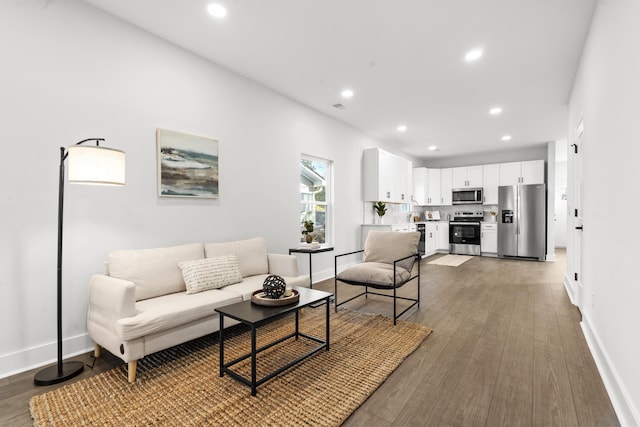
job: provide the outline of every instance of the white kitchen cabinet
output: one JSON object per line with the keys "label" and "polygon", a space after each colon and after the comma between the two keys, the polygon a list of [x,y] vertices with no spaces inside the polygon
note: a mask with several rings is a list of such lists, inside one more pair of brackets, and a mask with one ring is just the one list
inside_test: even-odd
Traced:
{"label": "white kitchen cabinet", "polygon": [[491,164],[489,165],[483,165],[483,203],[489,205],[498,205],[498,188],[500,184],[500,164]]}
{"label": "white kitchen cabinet", "polygon": [[411,200],[413,200],[413,166],[412,162],[401,158],[402,164],[405,170],[403,177],[402,183],[402,187],[405,194],[403,201],[405,203],[411,203]]}
{"label": "white kitchen cabinet", "polygon": [[438,206],[442,205],[441,180],[441,169],[432,169],[423,167],[413,168],[413,194],[415,199],[419,206]]}
{"label": "white kitchen cabinet", "polygon": [[452,182],[453,188],[480,188],[483,184],[483,168],[482,164],[477,166],[473,166],[452,168]]}
{"label": "white kitchen cabinet", "polygon": [[449,223],[446,221],[440,221],[436,223],[436,251],[441,252],[449,252]]}
{"label": "white kitchen cabinet", "polygon": [[513,162],[500,164],[500,185],[534,184],[540,184],[545,182],[544,173],[544,160],[533,160],[535,161]]}
{"label": "white kitchen cabinet", "polygon": [[364,150],[364,166],[363,170],[364,192],[364,201],[369,201],[373,202],[380,201],[391,203],[409,203],[412,190],[412,182],[409,171],[411,170],[411,162],[398,156],[377,148]]}
{"label": "white kitchen cabinet", "polygon": [[452,168],[445,168],[440,170],[441,186],[441,190],[442,206],[452,206]]}
{"label": "white kitchen cabinet", "polygon": [[537,160],[533,161],[527,161],[521,162],[522,184],[540,184],[545,183],[544,168],[544,160]]}
{"label": "white kitchen cabinet", "polygon": [[413,198],[416,203],[420,206],[427,206],[427,195],[428,173],[427,168],[423,167],[413,168]]}
{"label": "white kitchen cabinet", "polygon": [[427,222],[425,226],[425,256],[429,256],[436,253],[437,242],[436,239],[436,222]]}
{"label": "white kitchen cabinet", "polygon": [[492,255],[497,256],[497,240],[498,234],[497,223],[490,223],[483,222],[481,225],[481,255]]}
{"label": "white kitchen cabinet", "polygon": [[441,205],[441,173],[440,169],[427,169],[428,175],[427,184],[427,206],[434,206]]}
{"label": "white kitchen cabinet", "polygon": [[429,256],[434,254],[437,252],[449,252],[449,225],[447,221],[433,221],[425,223],[425,256]]}

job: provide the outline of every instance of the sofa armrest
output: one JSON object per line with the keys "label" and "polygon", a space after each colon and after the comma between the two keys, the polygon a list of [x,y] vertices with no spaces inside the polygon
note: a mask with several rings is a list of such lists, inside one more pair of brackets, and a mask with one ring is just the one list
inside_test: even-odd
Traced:
{"label": "sofa armrest", "polygon": [[268,258],[269,274],[273,274],[281,276],[294,277],[299,276],[297,260],[294,255],[278,254],[272,254],[267,254]]}
{"label": "sofa armrest", "polygon": [[135,302],[135,284],[127,280],[115,278],[101,274],[97,274],[91,277],[89,292],[88,312],[87,319],[89,330],[93,330],[92,325],[98,326],[101,330],[107,330],[115,332],[116,323],[118,319],[134,316],[136,315]]}

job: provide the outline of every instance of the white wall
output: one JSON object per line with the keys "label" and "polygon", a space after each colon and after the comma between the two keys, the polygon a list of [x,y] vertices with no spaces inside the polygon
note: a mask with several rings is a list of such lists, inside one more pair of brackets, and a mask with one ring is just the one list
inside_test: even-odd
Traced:
{"label": "white wall", "polygon": [[[570,101],[569,144],[573,142],[573,131],[582,116],[584,120],[584,224],[583,281],[584,291],[582,308],[584,330],[622,425],[640,425],[640,341],[637,336],[640,325],[637,231],[621,223],[615,207],[633,213],[637,203],[628,201],[639,193],[635,176],[640,158],[640,129],[638,125],[640,90],[638,79],[640,73],[640,2],[633,0],[606,0],[598,3]],[[571,261],[574,249],[570,233],[568,240],[567,260]],[[573,265],[569,262],[568,273],[572,274]]]}
{"label": "white wall", "polygon": [[[38,0],[0,3],[0,94],[0,139],[2,143],[0,253],[0,377],[55,360],[55,318],[58,149],[89,137],[105,137],[107,146],[127,151],[127,185],[122,188],[66,185],[64,245],[64,354],[79,353],[91,347],[85,328],[87,291],[90,275],[102,271],[103,260],[112,249],[154,247],[193,242],[210,242],[264,236],[272,252],[284,253],[299,242],[299,159],[301,152],[334,160],[335,236],[336,252],[359,249],[362,212],[360,170],[362,150],[377,143],[351,128],[240,77],[76,0],[45,2]],[[157,198],[155,129],[159,127],[210,137],[220,140],[220,199],[215,201]],[[332,253],[314,258],[314,271],[327,271],[333,267]],[[301,271],[307,268],[301,257]]]}

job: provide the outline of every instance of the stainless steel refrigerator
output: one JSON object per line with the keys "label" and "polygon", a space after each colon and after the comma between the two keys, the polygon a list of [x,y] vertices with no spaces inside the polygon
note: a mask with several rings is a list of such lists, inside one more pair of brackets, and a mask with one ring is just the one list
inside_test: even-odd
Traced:
{"label": "stainless steel refrigerator", "polygon": [[544,262],[546,253],[546,189],[545,184],[536,184],[532,185],[499,186],[498,241],[498,256],[502,258],[513,257],[537,259]]}

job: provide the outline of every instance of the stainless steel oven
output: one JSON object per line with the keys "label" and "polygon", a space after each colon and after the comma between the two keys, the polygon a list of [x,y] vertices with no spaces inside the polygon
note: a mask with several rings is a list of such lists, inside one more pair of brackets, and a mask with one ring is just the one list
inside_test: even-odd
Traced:
{"label": "stainless steel oven", "polygon": [[483,217],[483,213],[479,210],[474,212],[454,212],[453,220],[449,222],[449,235],[450,253],[455,254],[476,255],[480,255],[480,238],[481,234],[480,227],[480,223]]}

